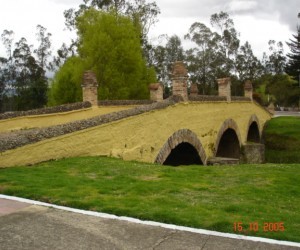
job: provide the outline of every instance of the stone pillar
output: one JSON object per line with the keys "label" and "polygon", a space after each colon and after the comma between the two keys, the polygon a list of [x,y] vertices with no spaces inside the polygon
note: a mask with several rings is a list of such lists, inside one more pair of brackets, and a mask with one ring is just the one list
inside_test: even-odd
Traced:
{"label": "stone pillar", "polygon": [[159,83],[153,83],[149,85],[150,95],[150,100],[160,102],[158,101],[163,101],[163,84]]}
{"label": "stone pillar", "polygon": [[93,106],[98,106],[98,85],[95,73],[91,71],[85,71],[83,77],[83,82],[81,86],[82,86],[83,99],[84,103],[85,101],[89,101],[92,105]]}
{"label": "stone pillar", "polygon": [[273,102],[271,102],[267,108],[270,113],[274,115],[275,113],[275,107]]}
{"label": "stone pillar", "polygon": [[264,144],[254,143],[249,143],[242,146],[242,161],[243,163],[254,164],[259,164],[264,163],[265,159],[265,146]]}
{"label": "stone pillar", "polygon": [[173,67],[173,71],[171,75],[172,84],[173,88],[173,96],[180,96],[182,97],[184,101],[188,101],[187,82],[188,76],[187,71],[182,61],[178,61],[176,62],[175,62]]}
{"label": "stone pillar", "polygon": [[229,102],[231,102],[231,81],[229,77],[227,78],[225,78],[217,79],[218,85],[218,95],[221,96],[226,97],[226,100]]}
{"label": "stone pillar", "polygon": [[252,84],[250,80],[248,80],[245,82],[244,89],[244,96],[250,98],[251,101],[253,101],[253,88]]}
{"label": "stone pillar", "polygon": [[196,83],[192,83],[190,89],[190,96],[193,97],[198,96],[198,87]]}

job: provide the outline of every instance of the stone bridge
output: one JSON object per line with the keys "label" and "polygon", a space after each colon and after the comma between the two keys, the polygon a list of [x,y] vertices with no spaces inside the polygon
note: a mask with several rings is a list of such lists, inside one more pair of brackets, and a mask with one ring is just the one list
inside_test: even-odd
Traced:
{"label": "stone bridge", "polygon": [[[179,64],[173,68],[173,92],[181,101],[173,102],[166,100],[162,100],[162,87],[159,83],[150,85],[151,98],[161,105],[158,109],[155,103],[144,106],[143,112],[134,113],[138,108],[127,109],[128,115],[120,117],[118,112],[111,113],[111,118],[107,117],[107,122],[92,125],[86,128],[34,142],[7,150],[2,150],[0,157],[0,167],[20,165],[28,165],[48,160],[81,156],[107,156],[116,157],[126,160],[132,160],[169,165],[210,164],[243,162],[256,163],[264,162],[264,147],[261,143],[264,124],[273,116],[269,112],[252,100],[252,90],[250,82],[245,83],[245,97],[230,97],[230,78],[219,79],[219,96],[202,96],[197,94],[194,85],[191,86],[190,94],[187,93],[187,77],[185,69]],[[48,118],[47,115],[34,117],[38,120]],[[94,101],[94,107],[89,109],[99,110]],[[93,95],[97,94],[89,88],[89,92]],[[1,122],[3,123],[11,121],[7,119]],[[86,98],[91,98],[88,93]]]}

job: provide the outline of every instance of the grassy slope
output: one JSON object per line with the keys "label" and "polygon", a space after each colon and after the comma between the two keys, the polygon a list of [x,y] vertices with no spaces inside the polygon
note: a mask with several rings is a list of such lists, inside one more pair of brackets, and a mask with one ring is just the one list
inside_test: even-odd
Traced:
{"label": "grassy slope", "polygon": [[279,117],[271,120],[267,123],[264,138],[265,136],[266,154],[266,161],[276,163],[300,163],[300,117]]}
{"label": "grassy slope", "polygon": [[[193,166],[171,167],[132,162],[125,162],[120,160],[100,157],[87,157],[83,158],[76,158],[44,163],[31,167],[19,167],[0,169],[0,192],[4,194],[19,196],[73,207],[129,216],[138,218],[233,233],[233,222],[242,222],[245,227],[251,222],[259,222],[259,232],[244,232],[244,234],[300,242],[300,216],[299,212],[300,196],[300,181],[299,164],[289,164],[283,165],[267,164],[258,166],[254,165],[226,166]],[[263,222],[284,222],[285,232],[263,232]]]}

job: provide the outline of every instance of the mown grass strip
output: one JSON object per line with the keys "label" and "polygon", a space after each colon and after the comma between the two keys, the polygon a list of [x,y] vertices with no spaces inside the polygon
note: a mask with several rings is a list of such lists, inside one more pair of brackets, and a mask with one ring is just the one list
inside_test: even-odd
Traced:
{"label": "mown grass strip", "polygon": [[273,163],[300,163],[300,117],[278,117],[270,120],[266,125],[265,129],[264,134],[266,149],[266,161]]}
{"label": "mown grass strip", "polygon": [[[228,166],[191,166],[171,167],[133,162],[125,162],[121,160],[101,157],[83,157],[43,163],[32,167],[19,167],[0,169],[0,193],[17,196],[77,208],[133,217],[148,220],[232,233],[238,233],[234,228],[234,223],[242,222],[245,235],[259,236],[276,239],[300,242],[300,216],[299,212],[300,196],[300,177],[299,170],[300,164],[288,164],[284,165],[276,164]],[[271,232],[270,230],[264,232],[264,223],[277,223],[284,222],[284,231]],[[257,222],[259,227],[257,232],[249,231],[249,224],[253,222]]]}

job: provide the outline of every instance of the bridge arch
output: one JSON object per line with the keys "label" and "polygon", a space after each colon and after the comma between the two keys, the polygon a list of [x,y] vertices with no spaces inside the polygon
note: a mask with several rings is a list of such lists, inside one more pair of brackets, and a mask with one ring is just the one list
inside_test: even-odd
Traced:
{"label": "bridge arch", "polygon": [[239,159],[240,157],[241,141],[241,136],[237,125],[235,121],[231,119],[227,119],[222,125],[218,132],[217,139],[215,145],[215,157],[235,158]]}
{"label": "bridge arch", "polygon": [[167,165],[175,165],[173,166],[182,165],[186,165],[197,164],[202,165],[206,164],[206,155],[203,147],[200,141],[195,133],[188,129],[182,129],[177,131],[171,135],[161,149],[156,158],[155,163]]}
{"label": "bridge arch", "polygon": [[249,120],[248,125],[247,132],[247,136],[246,140],[247,142],[251,142],[260,143],[261,139],[261,133],[259,129],[259,121],[256,115],[252,115]]}

